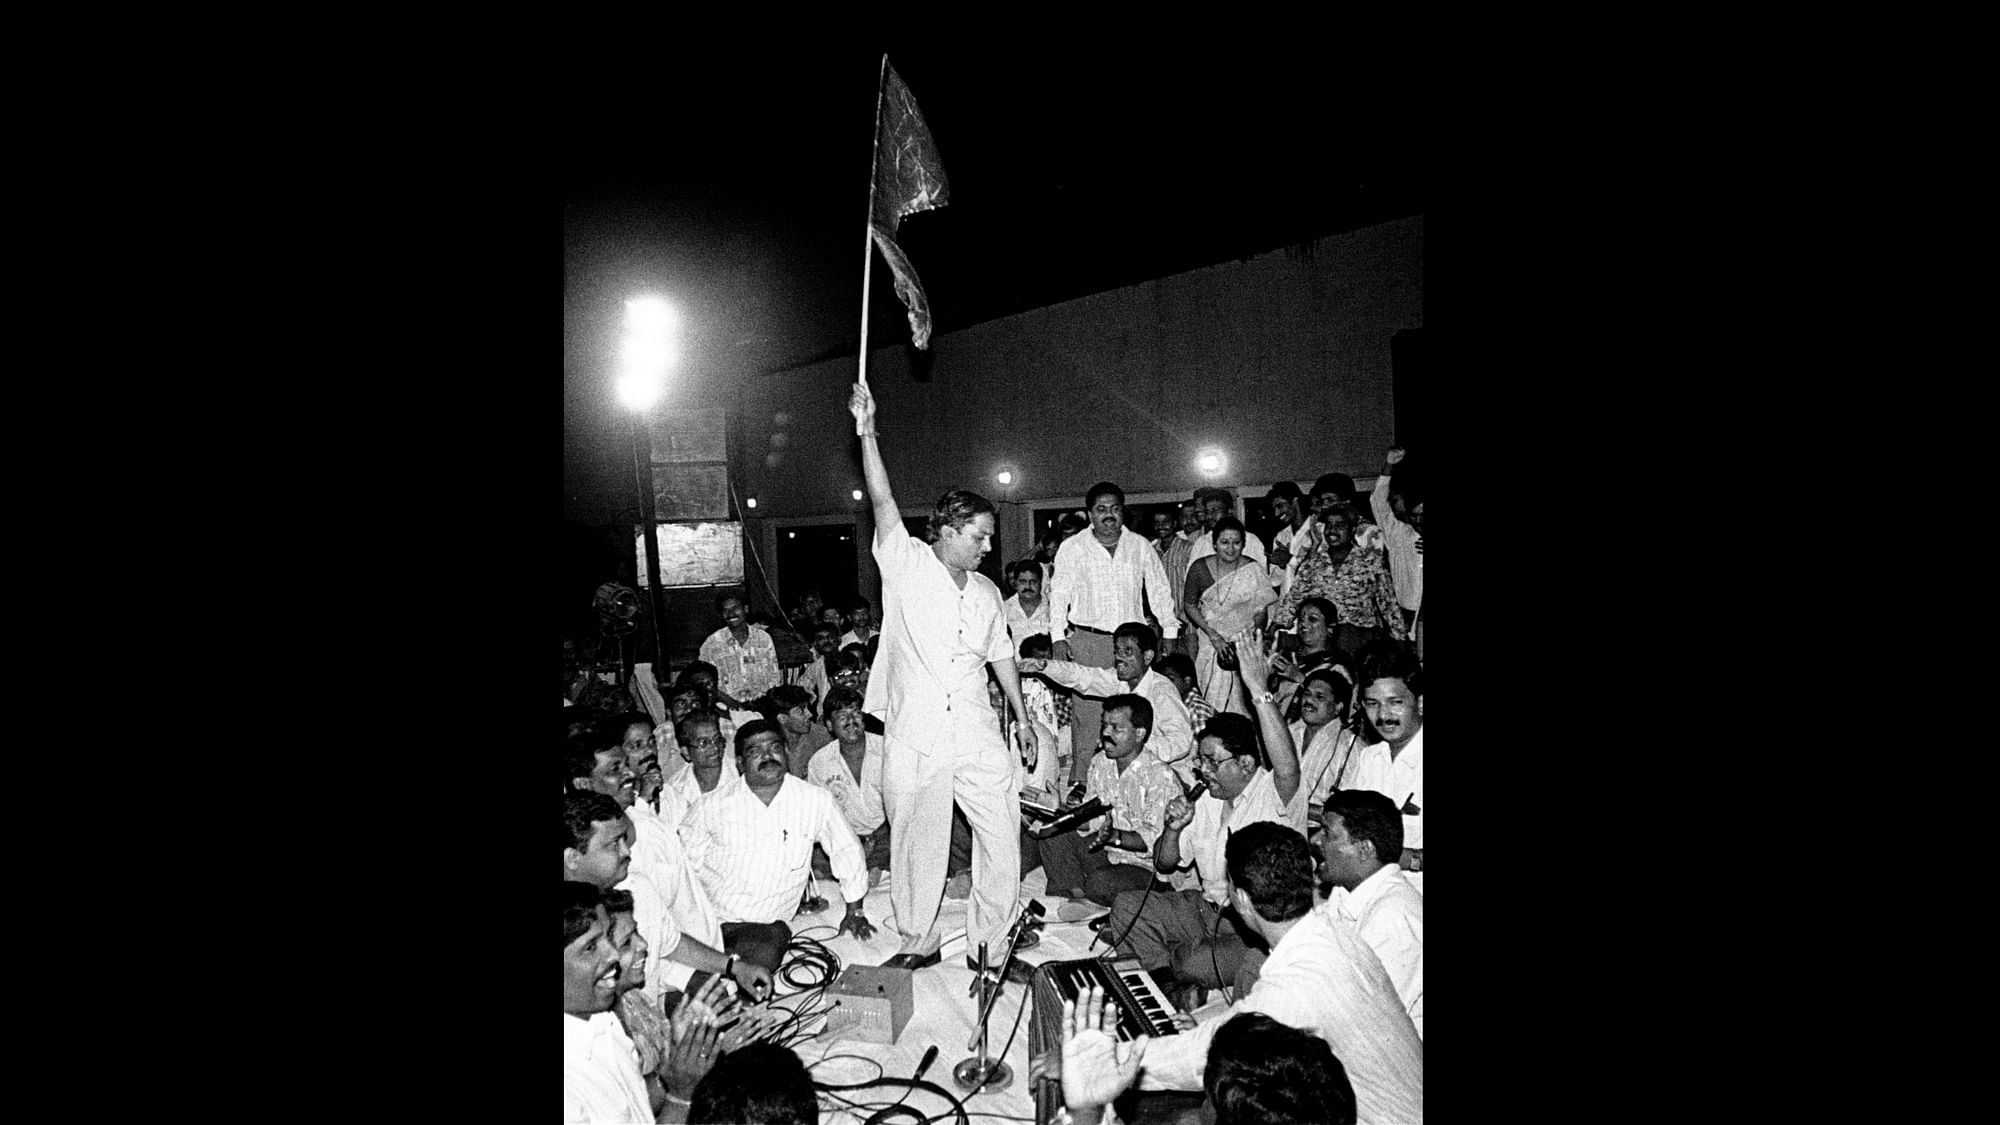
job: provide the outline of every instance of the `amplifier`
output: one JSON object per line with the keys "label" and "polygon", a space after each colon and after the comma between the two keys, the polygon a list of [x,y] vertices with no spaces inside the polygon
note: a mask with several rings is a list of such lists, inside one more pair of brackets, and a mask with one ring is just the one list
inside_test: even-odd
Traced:
{"label": "amplifier", "polygon": [[913,1011],[912,972],[892,966],[848,965],[826,992],[832,1002],[822,1034],[829,1037],[884,1044],[895,1044]]}

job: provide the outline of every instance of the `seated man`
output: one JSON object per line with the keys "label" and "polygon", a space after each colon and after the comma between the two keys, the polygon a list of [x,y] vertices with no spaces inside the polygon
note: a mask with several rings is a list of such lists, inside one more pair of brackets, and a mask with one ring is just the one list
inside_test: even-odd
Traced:
{"label": "seated man", "polygon": [[1180,984],[1217,989],[1235,980],[1247,949],[1240,919],[1225,919],[1230,903],[1223,851],[1224,841],[1250,824],[1275,820],[1305,838],[1306,806],[1297,755],[1272,694],[1262,688],[1269,667],[1255,642],[1238,644],[1239,673],[1250,688],[1264,740],[1243,716],[1217,713],[1199,732],[1199,771],[1209,790],[1191,804],[1182,796],[1168,802],[1163,830],[1152,849],[1156,870],[1174,878],[1175,892],[1127,891],[1117,895],[1106,934],[1147,969],[1170,968]]}
{"label": "seated man", "polygon": [[808,1070],[791,1049],[770,1043],[754,1043],[723,1056],[696,1088],[687,1120],[694,1123],[756,1123],[760,1125],[814,1125],[818,1120],[817,1094]]}
{"label": "seated man", "polygon": [[673,781],[684,771],[690,758],[678,737],[678,724],[689,715],[698,712],[712,715],[717,719],[720,732],[725,739],[733,738],[734,726],[722,709],[716,706],[709,691],[699,683],[683,678],[667,691],[665,696],[669,719],[668,726],[656,732],[660,747],[663,771],[668,781]]}
{"label": "seated man", "polygon": [[664,786],[660,800],[663,818],[677,824],[685,817],[686,810],[700,796],[735,781],[738,776],[734,755],[730,751],[729,736],[723,727],[729,721],[710,710],[694,711],[677,722],[677,741],[687,765]]}
{"label": "seated man", "polygon": [[689,862],[718,910],[726,950],[775,973],[792,934],[785,922],[795,914],[807,888],[813,844],[817,843],[828,852],[847,907],[837,930],[867,940],[874,928],[862,913],[862,901],[869,889],[863,852],[830,793],[816,785],[790,778],[782,735],[773,723],[758,719],[739,728],[736,738],[740,782],[703,795],[694,802],[681,824]]}
{"label": "seated man", "polygon": [[685,970],[674,975],[688,982],[694,970],[731,977],[754,1001],[766,998],[771,990],[771,970],[720,952],[715,946],[679,929],[655,882],[632,869],[633,824],[613,799],[592,790],[564,794],[563,879],[587,883],[601,891],[627,889],[635,896],[634,915],[647,946],[646,988],[657,1001],[669,982],[667,960]]}
{"label": "seated man", "polygon": [[1421,1039],[1423,1032],[1423,895],[1400,871],[1398,863],[1381,859],[1402,855],[1402,819],[1392,801],[1380,793],[1365,789],[1336,791],[1326,803],[1320,847],[1322,877],[1334,887],[1322,908],[1354,928],[1381,960]]}
{"label": "seated man", "polygon": [[1383,740],[1363,747],[1355,753],[1353,766],[1343,776],[1344,787],[1370,789],[1386,794],[1398,807],[1403,823],[1403,852],[1397,861],[1405,872],[1423,871],[1422,807],[1423,803],[1423,769],[1421,669],[1414,657],[1399,656],[1389,660],[1364,662],[1359,678],[1364,716]]}
{"label": "seated man", "polygon": [[[721,946],[720,922],[704,890],[689,873],[676,825],[682,810],[679,796],[665,787],[659,796],[668,816],[657,816],[649,803],[637,800],[636,777],[627,759],[624,740],[649,721],[642,715],[635,715],[636,724],[628,725],[625,716],[614,719],[573,740],[565,770],[567,787],[573,791],[591,791],[610,797],[632,821],[632,879],[645,885],[640,910],[650,934],[666,924],[713,947]],[[670,966],[658,975],[660,989],[685,987],[693,970]],[[654,917],[662,911],[671,918]]]}
{"label": "seated man", "polygon": [[1158,725],[1147,744],[1148,755],[1173,769],[1184,784],[1192,784],[1194,742],[1188,709],[1174,684],[1151,668],[1160,646],[1156,634],[1146,623],[1134,621],[1119,625],[1112,635],[1111,669],[1103,669],[1061,660],[1023,660],[1018,667],[1022,675],[1039,674],[1086,697],[1103,697],[1127,692],[1144,696],[1149,702]]}
{"label": "seated man", "polygon": [[813,700],[810,694],[801,686],[780,684],[755,702],[757,709],[764,718],[776,725],[784,739],[789,771],[796,778],[807,779],[807,766],[815,753],[832,739],[827,730],[813,719]]}
{"label": "seated man", "polygon": [[1315,883],[1312,856],[1304,837],[1284,825],[1262,822],[1239,829],[1228,839],[1226,862],[1232,902],[1245,923],[1272,948],[1255,987],[1221,1014],[1200,1021],[1192,1031],[1158,1040],[1148,1047],[1139,1076],[1140,1089],[1201,1089],[1211,1041],[1224,1021],[1243,1012],[1260,1012],[1296,1029],[1317,1033],[1342,1063],[1354,1092],[1359,1125],[1397,1125],[1422,1122],[1422,1044],[1379,959],[1351,928],[1312,908]]}
{"label": "seated man", "polygon": [[611,938],[611,923],[596,886],[568,881],[563,883],[564,991],[563,1086],[564,1122],[654,1122],[657,1112],[639,1068],[635,1046],[612,1011],[620,974],[618,951]]}
{"label": "seated man", "polygon": [[[883,754],[881,737],[865,732],[862,695],[850,689],[836,688],[827,697],[823,714],[836,739],[815,752],[807,768],[807,780],[829,791],[863,848],[870,886],[889,865],[889,834],[881,789]],[[815,873],[823,878],[832,876],[830,862],[821,869],[823,850],[814,851]]]}
{"label": "seated man", "polygon": [[[1113,695],[1104,701],[1099,755],[1093,759],[1086,782],[1085,799],[1100,798],[1110,809],[1109,815],[1089,821],[1074,831],[1038,841],[1041,862],[1047,870],[1048,893],[1110,907],[1120,891],[1143,890],[1154,880],[1150,853],[1163,828],[1166,804],[1183,793],[1173,771],[1144,753],[1155,714],[1145,697],[1130,693]],[[1075,921],[1103,911],[1086,909],[1074,910],[1071,902],[1057,912],[1064,921]]]}

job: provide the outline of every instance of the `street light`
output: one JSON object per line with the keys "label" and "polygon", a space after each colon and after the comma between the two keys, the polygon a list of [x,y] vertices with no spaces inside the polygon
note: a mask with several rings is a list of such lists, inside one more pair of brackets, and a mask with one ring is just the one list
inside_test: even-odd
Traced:
{"label": "street light", "polygon": [[651,448],[651,410],[664,394],[668,370],[679,360],[679,316],[672,306],[657,296],[642,296],[625,302],[624,333],[620,348],[620,371],[614,387],[619,400],[632,411],[635,482],[640,494],[643,537],[646,549],[656,676],[667,664],[663,628],[663,589],[654,492],[650,478]]}

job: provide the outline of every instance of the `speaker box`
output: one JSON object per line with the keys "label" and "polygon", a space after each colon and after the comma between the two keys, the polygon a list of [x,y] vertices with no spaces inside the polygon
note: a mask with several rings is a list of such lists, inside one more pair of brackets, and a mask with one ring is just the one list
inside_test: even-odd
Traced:
{"label": "speaker box", "polygon": [[823,1033],[829,1037],[884,1044],[895,1044],[909,1019],[914,1006],[911,971],[891,966],[850,965],[845,968],[827,992],[833,1003]]}

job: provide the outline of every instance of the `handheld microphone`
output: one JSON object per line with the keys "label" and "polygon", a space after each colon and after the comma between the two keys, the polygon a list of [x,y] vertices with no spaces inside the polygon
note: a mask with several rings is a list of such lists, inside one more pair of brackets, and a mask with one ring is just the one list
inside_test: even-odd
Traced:
{"label": "handheld microphone", "polygon": [[939,1047],[934,1044],[925,1052],[911,1082],[920,1081],[928,1069],[934,1062],[939,1054]]}

